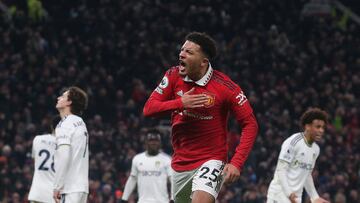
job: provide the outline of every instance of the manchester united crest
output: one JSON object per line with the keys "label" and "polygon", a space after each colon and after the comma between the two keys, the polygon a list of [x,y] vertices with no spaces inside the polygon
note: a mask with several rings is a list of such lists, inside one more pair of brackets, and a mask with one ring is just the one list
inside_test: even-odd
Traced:
{"label": "manchester united crest", "polygon": [[204,104],[205,109],[206,108],[209,108],[213,106],[214,106],[215,102],[215,94],[207,92],[204,92],[208,98],[207,102]]}

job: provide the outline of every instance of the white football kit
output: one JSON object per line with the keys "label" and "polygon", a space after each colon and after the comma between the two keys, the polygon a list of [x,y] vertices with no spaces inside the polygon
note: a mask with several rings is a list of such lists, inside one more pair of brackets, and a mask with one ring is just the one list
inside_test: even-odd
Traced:
{"label": "white football kit", "polygon": [[169,203],[169,198],[167,186],[168,179],[171,177],[172,173],[171,165],[171,160],[170,156],[166,154],[161,152],[155,156],[149,156],[146,151],[135,156],[132,161],[131,172],[124,189],[123,200],[128,200],[129,197],[135,186],[136,185],[132,183],[133,179],[137,184],[137,190],[139,195],[138,203]]}
{"label": "white football kit", "polygon": [[[55,188],[59,187],[59,185],[62,187],[61,194],[78,193],[88,193],[89,191],[88,175],[89,169],[89,154],[88,141],[89,137],[87,129],[85,124],[81,117],[74,115],[68,115],[60,121],[55,130],[56,140],[57,145],[58,149],[61,145],[66,145],[70,146],[70,152],[69,162],[65,170],[64,177],[58,177],[62,175],[57,173],[56,172],[55,179]],[[55,154],[55,165],[57,170],[59,164],[65,164],[57,162],[57,157],[60,158],[59,149]]]}
{"label": "white football kit", "polygon": [[[295,192],[297,197],[297,202],[301,202],[301,199],[304,186],[308,193],[311,192],[312,199],[319,197],[313,185],[313,181],[311,173],[315,165],[316,160],[319,155],[320,149],[318,145],[315,142],[310,145],[306,142],[303,132],[294,134],[285,140],[282,145],[278,160],[278,165],[277,165],[273,179],[270,184],[267,195],[268,203],[283,203],[290,202],[289,198],[287,193],[291,192]],[[283,162],[282,161],[289,165],[285,173],[286,178],[285,178],[288,188],[283,188],[279,176],[279,162]]]}
{"label": "white football kit", "polygon": [[29,193],[28,200],[31,201],[47,203],[51,203],[55,202],[52,196],[53,192],[53,186],[55,173],[54,164],[54,155],[56,147],[56,143],[55,136],[51,134],[47,134],[43,135],[38,135],[34,138],[32,148],[32,156],[34,160],[34,173],[31,188]]}

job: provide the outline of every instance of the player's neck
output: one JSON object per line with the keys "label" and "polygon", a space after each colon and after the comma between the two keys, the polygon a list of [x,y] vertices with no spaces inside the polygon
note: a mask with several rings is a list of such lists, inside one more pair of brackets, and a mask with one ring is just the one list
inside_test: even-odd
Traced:
{"label": "player's neck", "polygon": [[155,156],[159,154],[159,151],[153,152],[155,151],[147,151],[147,154],[150,156]]}
{"label": "player's neck", "polygon": [[207,67],[200,67],[200,69],[198,73],[194,75],[188,77],[190,77],[190,79],[192,79],[193,81],[197,81],[203,78],[207,72],[208,71],[209,65],[205,66]]}
{"label": "player's neck", "polygon": [[314,141],[313,139],[312,141],[310,134],[305,132],[304,133],[304,139],[307,145],[310,146],[311,146]]}
{"label": "player's neck", "polygon": [[69,111],[71,110],[66,109],[62,109],[60,110],[59,111],[60,116],[63,120],[63,118],[68,117],[66,116],[73,114]]}

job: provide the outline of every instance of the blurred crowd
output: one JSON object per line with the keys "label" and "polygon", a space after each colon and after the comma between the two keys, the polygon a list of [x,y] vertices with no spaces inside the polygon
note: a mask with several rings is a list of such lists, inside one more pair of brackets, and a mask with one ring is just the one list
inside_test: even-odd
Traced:
{"label": "blurred crowd", "polygon": [[[76,85],[86,90],[89,95],[89,107],[84,117],[90,133],[90,188],[89,203],[113,203],[118,201],[130,170],[131,160],[135,154],[143,151],[144,132],[147,128],[157,126],[164,132],[162,147],[166,153],[172,154],[169,133],[169,118],[159,119],[144,118],[142,114],[143,104],[168,68],[178,64],[178,53],[184,37],[190,31],[205,31],[218,41],[219,55],[212,63],[213,67],[226,73],[243,88],[256,113],[260,129],[254,148],[242,172],[241,180],[230,186],[225,186],[218,199],[218,203],[263,203],[266,199],[267,188],[272,178],[282,141],[293,133],[300,131],[298,121],[301,113],[309,107],[317,106],[330,113],[330,121],[326,135],[320,144],[321,150],[313,176],[319,194],[335,203],[360,202],[360,103],[360,26],[349,20],[339,28],[339,14],[324,16],[302,16],[301,11],[307,0],[295,1],[228,0],[172,1],[160,0],[148,1],[104,0],[42,1],[46,15],[31,19],[26,8],[13,10],[10,17],[1,13],[0,22],[0,202],[25,202],[31,183],[33,168],[31,157],[32,140],[35,135],[49,132],[48,128],[52,116],[57,113],[55,107],[56,99],[62,87]],[[231,156],[239,139],[240,130],[236,122],[232,121],[229,126],[229,147]],[[310,202],[305,196],[304,202]]]}

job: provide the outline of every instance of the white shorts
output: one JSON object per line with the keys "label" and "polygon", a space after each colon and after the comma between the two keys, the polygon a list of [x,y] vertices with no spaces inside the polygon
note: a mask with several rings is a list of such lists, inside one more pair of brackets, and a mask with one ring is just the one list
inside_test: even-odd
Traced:
{"label": "white shorts", "polygon": [[87,201],[88,194],[83,192],[77,192],[75,193],[71,193],[61,194],[61,198],[60,203],[86,203]]}
{"label": "white shorts", "polygon": [[222,170],[224,169],[225,163],[221,161],[217,160],[209,160],[196,169],[191,171],[178,172],[174,171],[172,178],[173,184],[173,194],[175,203],[186,203],[191,202],[191,197],[193,192],[199,190],[204,191],[212,195],[216,199],[223,183],[223,178],[221,174]]}

